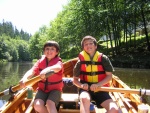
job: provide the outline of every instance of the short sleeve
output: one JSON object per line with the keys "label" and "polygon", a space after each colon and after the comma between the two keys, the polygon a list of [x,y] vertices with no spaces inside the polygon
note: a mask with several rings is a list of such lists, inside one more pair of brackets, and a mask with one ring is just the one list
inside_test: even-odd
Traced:
{"label": "short sleeve", "polygon": [[34,65],[32,68],[33,72],[34,70],[35,75],[38,75],[40,73],[39,69],[39,65],[40,61],[39,59]]}
{"label": "short sleeve", "polygon": [[73,72],[73,76],[78,77],[80,76],[80,68],[81,66],[80,61],[79,59],[74,67]]}
{"label": "short sleeve", "polygon": [[114,69],[111,62],[107,56],[103,54],[102,59],[102,64],[105,71],[109,72],[113,72],[114,70]]}

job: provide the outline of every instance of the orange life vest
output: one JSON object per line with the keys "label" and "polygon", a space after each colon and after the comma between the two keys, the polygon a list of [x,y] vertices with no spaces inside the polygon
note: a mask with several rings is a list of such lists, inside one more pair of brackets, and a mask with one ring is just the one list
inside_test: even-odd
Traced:
{"label": "orange life vest", "polygon": [[[106,76],[102,63],[102,56],[103,54],[98,52],[97,50],[95,53],[93,59],[90,59],[90,57],[85,51],[81,51],[83,52],[80,52],[79,57],[81,64],[80,80],[81,82],[85,82],[90,84],[95,83],[97,83],[103,80]],[[103,85],[106,86],[110,86],[107,84]]]}

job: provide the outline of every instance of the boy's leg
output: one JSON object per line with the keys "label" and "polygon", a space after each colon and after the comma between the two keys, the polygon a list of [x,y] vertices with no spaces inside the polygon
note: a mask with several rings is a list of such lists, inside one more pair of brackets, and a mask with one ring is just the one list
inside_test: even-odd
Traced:
{"label": "boy's leg", "polygon": [[105,100],[101,105],[103,107],[107,110],[107,113],[118,113],[119,112],[118,108],[119,109],[117,105],[112,99],[107,99],[109,100]]}
{"label": "boy's leg", "polygon": [[80,113],[90,113],[90,108],[89,110],[90,106],[90,96],[88,92],[86,91],[82,91],[80,94]]}

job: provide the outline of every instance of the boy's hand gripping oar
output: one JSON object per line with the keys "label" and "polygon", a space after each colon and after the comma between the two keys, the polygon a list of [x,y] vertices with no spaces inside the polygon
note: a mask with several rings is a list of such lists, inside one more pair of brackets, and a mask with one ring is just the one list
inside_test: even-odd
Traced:
{"label": "boy's hand gripping oar", "polygon": [[[11,87],[7,89],[2,92],[0,92],[0,96],[7,95],[14,92],[14,93],[21,89],[21,87],[19,83],[18,85]],[[32,84],[41,80],[41,77],[40,76],[36,76],[32,78],[25,82],[26,87],[27,86]],[[51,70],[50,72],[46,73],[45,77],[46,75],[46,78],[52,75],[53,73],[54,75],[54,71]]]}
{"label": "boy's hand gripping oar", "polygon": [[98,89],[94,92],[100,91],[113,92],[127,93],[135,94],[142,95],[150,95],[150,90],[142,89],[130,89],[120,88],[106,87],[98,87]]}

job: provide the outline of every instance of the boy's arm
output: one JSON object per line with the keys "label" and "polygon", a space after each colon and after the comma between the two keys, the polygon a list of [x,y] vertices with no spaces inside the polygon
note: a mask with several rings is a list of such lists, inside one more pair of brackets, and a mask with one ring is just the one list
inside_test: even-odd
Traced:
{"label": "boy's arm", "polygon": [[51,71],[52,70],[56,73],[60,71],[63,67],[63,65],[61,61],[58,61],[58,63],[52,66],[50,66],[42,70],[40,74],[45,74]]}
{"label": "boy's arm", "polygon": [[80,63],[80,59],[76,64],[73,71],[73,82],[76,86],[85,90],[88,90],[89,87],[88,84],[85,83],[85,84],[80,83],[79,81],[80,77],[79,79],[80,73],[80,65],[81,67]]}
{"label": "boy's arm", "polygon": [[45,74],[51,71],[55,71],[53,72],[56,73],[62,70],[63,66],[62,62],[60,61],[58,61],[58,63],[52,66],[50,66],[44,69],[40,72],[40,75],[42,79],[45,79]]}
{"label": "boy's arm", "polygon": [[112,81],[112,72],[105,72],[106,76],[103,80],[96,84],[99,86],[104,86],[102,85],[107,84],[111,79]]}
{"label": "boy's arm", "polygon": [[32,77],[33,77],[34,73],[33,69],[29,69],[31,70],[28,70],[19,82],[19,83],[21,87],[25,87],[25,82]]}

